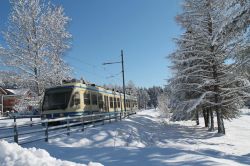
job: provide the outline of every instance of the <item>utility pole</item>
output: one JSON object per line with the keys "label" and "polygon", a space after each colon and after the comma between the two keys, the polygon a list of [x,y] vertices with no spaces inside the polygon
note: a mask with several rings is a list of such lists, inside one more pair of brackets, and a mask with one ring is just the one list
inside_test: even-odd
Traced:
{"label": "utility pole", "polygon": [[121,50],[121,58],[122,62],[121,60],[122,64],[122,72],[123,84],[123,88],[124,102],[124,110],[126,114],[126,100],[125,87],[125,83],[124,70],[124,63],[123,54],[123,50]]}
{"label": "utility pole", "polygon": [[3,116],[3,95],[0,95],[0,115]]}
{"label": "utility pole", "polygon": [[124,68],[124,61],[123,54],[123,50],[121,50],[121,61],[117,62],[111,62],[103,63],[103,65],[115,64],[120,63],[122,64],[122,75],[123,85],[123,89],[124,101],[123,99],[124,103],[124,107],[125,115],[127,110],[126,109],[126,96],[125,92],[126,94],[125,87],[125,83]]}

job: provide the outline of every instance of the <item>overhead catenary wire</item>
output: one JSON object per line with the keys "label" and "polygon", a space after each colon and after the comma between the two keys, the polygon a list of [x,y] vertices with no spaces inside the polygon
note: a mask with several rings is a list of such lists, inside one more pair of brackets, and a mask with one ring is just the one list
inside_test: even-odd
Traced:
{"label": "overhead catenary wire", "polygon": [[[74,68],[79,70],[77,71],[84,72],[88,72],[89,75],[89,72],[93,76],[97,78],[101,78],[100,77],[107,80],[107,79],[112,80],[117,80],[114,82],[119,82],[121,81],[117,78],[121,72],[117,73],[118,74],[113,74],[107,71],[105,67],[103,67],[89,63],[85,61],[84,61],[81,59],[74,57],[66,57],[69,58],[75,62],[84,64],[92,68],[94,70],[92,71],[88,70],[85,68],[80,67],[76,65],[72,66]],[[106,77],[102,75],[96,73],[99,73],[94,71],[97,70],[102,72],[106,72],[108,76]]]}

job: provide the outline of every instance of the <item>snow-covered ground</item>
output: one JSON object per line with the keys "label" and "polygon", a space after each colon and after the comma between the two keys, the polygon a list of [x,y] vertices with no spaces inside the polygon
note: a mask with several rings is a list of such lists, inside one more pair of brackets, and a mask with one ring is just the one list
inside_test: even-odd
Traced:
{"label": "snow-covered ground", "polygon": [[[65,161],[51,157],[49,153],[47,151],[40,149],[32,148],[26,149],[28,148],[23,148],[14,143],[9,143],[5,141],[0,141],[0,150],[1,148],[0,154],[0,158],[1,166],[35,166],[33,165],[40,166],[85,166],[87,165],[82,164],[78,164],[73,162]],[[102,166],[101,164],[97,163],[89,162],[88,166]]]}
{"label": "snow-covered ground", "polygon": [[[14,123],[14,119],[12,118],[10,118],[2,117],[2,120],[0,117],[0,126],[9,125],[13,124]],[[17,123],[22,122],[26,122],[31,121],[31,119],[29,118],[21,118],[19,119],[20,118],[16,119],[16,121]],[[42,119],[40,118],[32,118],[32,122],[33,121],[38,121]]]}
{"label": "snow-covered ground", "polygon": [[160,113],[155,110],[148,110],[139,112],[135,115],[125,120],[92,128],[87,129],[83,132],[73,133],[69,136],[63,136],[52,139],[48,143],[41,141],[23,145],[26,148],[38,148],[35,150],[28,150],[32,152],[37,150],[37,157],[40,153],[38,149],[46,149],[41,153],[47,156],[46,151],[52,156],[58,159],[50,159],[49,161],[55,162],[57,161],[66,160],[77,163],[85,164],[91,161],[101,163],[106,166],[118,166],[157,165],[230,165],[234,166],[239,165],[250,165],[250,145],[249,141],[250,135],[250,114],[249,110],[243,110],[242,116],[230,122],[225,121],[226,131],[227,132],[225,136],[217,134],[216,131],[208,133],[207,129],[201,126],[197,126],[191,121],[166,123],[165,119],[161,118]]}

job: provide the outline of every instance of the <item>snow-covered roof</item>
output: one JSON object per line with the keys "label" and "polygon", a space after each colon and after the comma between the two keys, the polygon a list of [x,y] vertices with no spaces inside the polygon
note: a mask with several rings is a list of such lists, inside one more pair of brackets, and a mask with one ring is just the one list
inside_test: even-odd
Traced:
{"label": "snow-covered roof", "polygon": [[21,95],[19,96],[26,95],[30,90],[26,88],[21,88],[23,89],[6,89],[7,91],[12,93],[12,95],[19,95],[17,96]]}
{"label": "snow-covered roof", "polygon": [[5,89],[1,87],[0,88],[0,94],[2,94],[6,95],[7,93]]}

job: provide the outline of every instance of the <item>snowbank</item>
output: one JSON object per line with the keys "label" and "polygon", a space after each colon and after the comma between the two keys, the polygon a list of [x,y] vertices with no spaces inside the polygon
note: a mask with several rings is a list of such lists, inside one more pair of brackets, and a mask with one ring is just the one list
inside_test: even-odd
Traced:
{"label": "snowbank", "polygon": [[250,109],[246,108],[244,108],[242,109],[239,110],[243,113],[241,114],[250,114]]}
{"label": "snowbank", "polygon": [[[15,143],[9,143],[5,141],[0,141],[0,160],[1,166],[35,166],[33,165],[40,166],[85,166],[87,165],[66,161],[61,160],[51,157],[50,155],[47,151],[40,149],[32,148],[26,149],[28,148],[23,148]],[[102,164],[90,162],[87,166],[103,166]]]}

